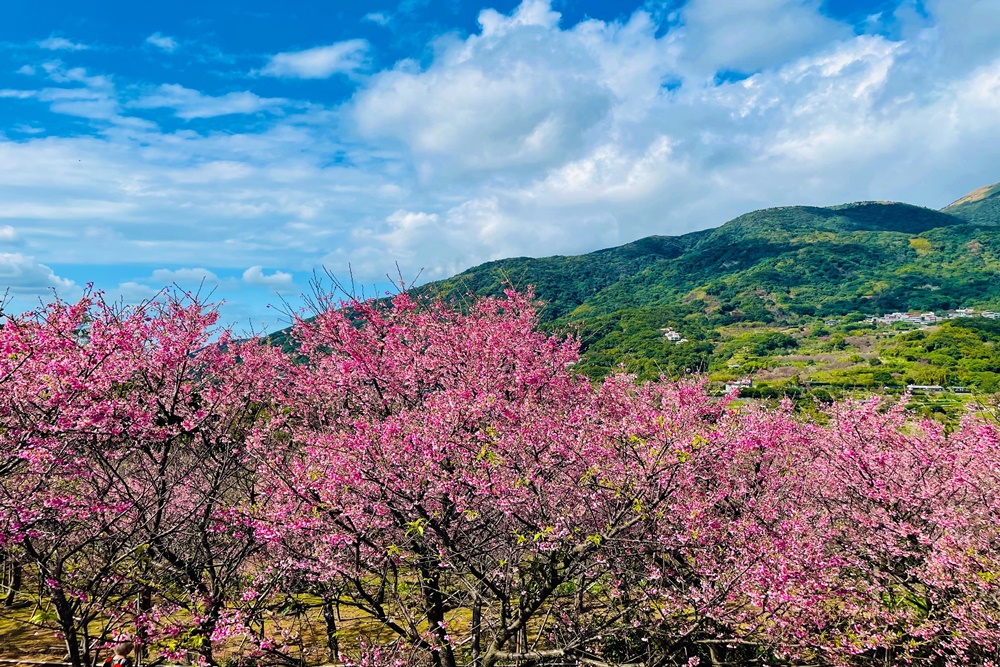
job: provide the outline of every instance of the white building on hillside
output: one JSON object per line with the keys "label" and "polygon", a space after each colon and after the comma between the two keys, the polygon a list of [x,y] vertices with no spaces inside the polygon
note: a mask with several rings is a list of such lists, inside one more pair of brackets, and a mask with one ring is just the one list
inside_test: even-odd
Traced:
{"label": "white building on hillside", "polygon": [[744,378],[728,382],[725,384],[725,393],[728,394],[735,391],[737,392],[744,388],[748,388],[752,386],[752,380],[749,378]]}
{"label": "white building on hillside", "polygon": [[689,341],[685,338],[680,333],[669,327],[661,330],[664,331],[664,337],[668,340],[674,342],[675,344],[679,344]]}

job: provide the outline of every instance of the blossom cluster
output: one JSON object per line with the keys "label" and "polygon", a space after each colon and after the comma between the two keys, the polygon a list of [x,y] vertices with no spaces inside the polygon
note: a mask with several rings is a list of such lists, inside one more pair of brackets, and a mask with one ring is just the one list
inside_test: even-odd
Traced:
{"label": "blossom cluster", "polygon": [[[623,374],[594,383],[573,373],[579,343],[539,332],[531,293],[445,304],[402,295],[387,300],[343,303],[294,324],[290,351],[215,331],[216,312],[189,295],[165,293],[159,301],[117,309],[92,292],[75,304],[55,303],[2,324],[0,344],[0,550],[33,584],[12,592],[38,605],[33,622],[60,634],[75,667],[86,665],[115,641],[130,637],[144,654],[208,664],[229,660],[281,665],[328,658],[351,664],[495,667],[512,663],[614,665],[779,664],[992,665],[1000,644],[1000,430],[988,415],[973,412],[951,429],[916,419],[881,398],[841,404],[807,420],[787,406],[733,406],[709,396],[698,382],[639,382]],[[310,653],[310,624],[323,626],[325,656]]]}

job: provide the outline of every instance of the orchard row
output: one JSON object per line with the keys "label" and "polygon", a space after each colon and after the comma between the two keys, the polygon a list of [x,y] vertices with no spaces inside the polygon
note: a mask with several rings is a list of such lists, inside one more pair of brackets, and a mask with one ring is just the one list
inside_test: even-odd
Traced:
{"label": "orchard row", "polygon": [[189,295],[171,294],[139,307],[113,307],[92,292],[76,304],[58,303],[4,322],[0,334],[0,552],[17,576],[10,599],[32,606],[31,622],[64,640],[73,667],[92,665],[115,640],[133,639],[146,657],[217,663],[296,665],[315,657],[316,641],[289,618],[323,618],[329,658],[376,667],[416,663],[437,667],[564,664],[607,665],[989,665],[1000,646],[1000,443],[995,423],[972,413],[950,432],[878,400],[838,405],[808,421],[785,408],[733,407],[706,394],[698,383],[640,382],[620,374],[595,383],[573,373],[577,343],[539,333],[531,295],[513,293],[460,308],[398,296],[390,302],[353,302],[295,323],[293,353],[218,332],[215,312]]}

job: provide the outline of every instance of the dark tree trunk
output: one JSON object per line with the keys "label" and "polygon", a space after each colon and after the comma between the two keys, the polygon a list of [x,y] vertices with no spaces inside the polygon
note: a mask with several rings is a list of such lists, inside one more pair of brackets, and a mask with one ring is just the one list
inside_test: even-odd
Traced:
{"label": "dark tree trunk", "polygon": [[472,640],[471,650],[473,667],[482,667],[481,650],[481,632],[482,602],[481,597],[477,594],[473,602],[471,626]]}
{"label": "dark tree trunk", "polygon": [[202,640],[202,643],[197,652],[203,659],[205,665],[213,666],[217,664],[214,658],[214,649],[211,637],[215,630],[222,610],[220,602],[214,602],[207,611],[205,619],[198,628],[198,633]]}
{"label": "dark tree trunk", "polygon": [[74,609],[60,589],[52,592],[52,597],[61,631],[63,635],[67,651],[66,661],[73,667],[90,667],[80,644],[74,617]]}
{"label": "dark tree trunk", "polygon": [[328,598],[324,600],[323,609],[323,616],[325,623],[329,660],[335,662],[339,661],[340,652],[339,649],[339,639],[337,635],[336,606],[334,601]]}
{"label": "dark tree trunk", "polygon": [[446,638],[447,630],[444,626],[445,621],[444,606],[444,596],[441,590],[440,575],[435,564],[431,564],[430,567],[422,567],[422,585],[429,628],[433,631],[437,638],[440,648],[432,653],[435,667],[456,667],[456,660],[451,642]]}
{"label": "dark tree trunk", "polygon": [[[527,624],[523,622],[521,626],[518,630],[516,640],[516,652],[520,654],[526,653],[528,650],[528,645]],[[519,600],[519,609],[521,618],[525,618],[526,610],[523,598]],[[519,659],[517,664],[521,665],[521,660]]]}
{"label": "dark tree trunk", "polygon": [[[140,625],[137,634],[136,659],[136,664],[141,665],[148,654],[147,647],[149,640],[148,633],[144,625]],[[143,616],[152,610],[152,597],[150,588],[147,586],[142,586],[137,597],[137,610],[139,615]]]}
{"label": "dark tree trunk", "polygon": [[11,569],[9,583],[7,593],[4,599],[3,604],[8,607],[15,605],[17,595],[21,589],[23,581],[23,565],[17,561],[11,561]]}

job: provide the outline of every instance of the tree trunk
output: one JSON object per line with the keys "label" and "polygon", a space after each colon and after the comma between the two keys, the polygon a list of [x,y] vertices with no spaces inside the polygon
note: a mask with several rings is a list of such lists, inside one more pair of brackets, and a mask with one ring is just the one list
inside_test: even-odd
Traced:
{"label": "tree trunk", "polygon": [[471,650],[473,667],[482,667],[481,652],[481,631],[482,599],[477,593],[473,601],[471,626],[472,640]]}
{"label": "tree trunk", "polygon": [[218,602],[213,602],[206,614],[205,619],[200,625],[198,629],[198,634],[203,642],[198,648],[197,652],[203,659],[205,665],[213,666],[217,664],[214,658],[214,652],[213,643],[211,638],[216,628],[221,610],[221,604]]}
{"label": "tree trunk", "polygon": [[213,645],[211,638],[211,632],[206,635],[202,635],[203,641],[202,645],[198,647],[197,654],[203,658],[203,665],[213,666],[215,665]]}
{"label": "tree trunk", "polygon": [[339,649],[339,639],[337,634],[336,609],[334,601],[328,598],[324,600],[322,611],[326,629],[327,644],[329,655],[329,660],[335,662],[339,661],[340,652]]}
{"label": "tree trunk", "polygon": [[[137,667],[141,666],[148,653],[147,648],[149,641],[148,633],[144,624],[140,624],[136,637],[137,637],[136,655],[135,655]],[[148,586],[142,586],[138,595],[137,602],[137,610],[140,617],[144,616],[152,610],[152,600],[151,591]]]}
{"label": "tree trunk", "polygon": [[63,634],[67,652],[66,660],[73,667],[90,667],[82,650],[75,622],[73,608],[61,590],[50,590],[52,594],[52,598],[56,611],[60,629]]}
{"label": "tree trunk", "polygon": [[[516,640],[516,652],[520,654],[526,653],[528,650],[528,645],[527,624],[523,622],[521,626],[518,630]],[[527,614],[523,597],[519,599],[519,614],[522,619]],[[521,665],[521,661],[519,658],[517,665]]]}
{"label": "tree trunk", "polygon": [[423,593],[425,602],[429,629],[436,635],[440,650],[433,652],[434,667],[457,667],[452,645],[446,636],[448,632],[445,626],[444,603],[444,597],[440,587],[440,576],[435,563],[431,563],[429,567],[425,566],[421,567]]}
{"label": "tree trunk", "polygon": [[11,563],[11,572],[7,594],[2,603],[9,608],[15,604],[17,595],[20,591],[23,581],[23,565],[14,559]]}
{"label": "tree trunk", "polygon": [[84,659],[81,652],[78,638],[71,628],[68,632],[64,630],[65,636],[65,642],[67,650],[66,660],[74,667],[91,667],[85,664]]}

